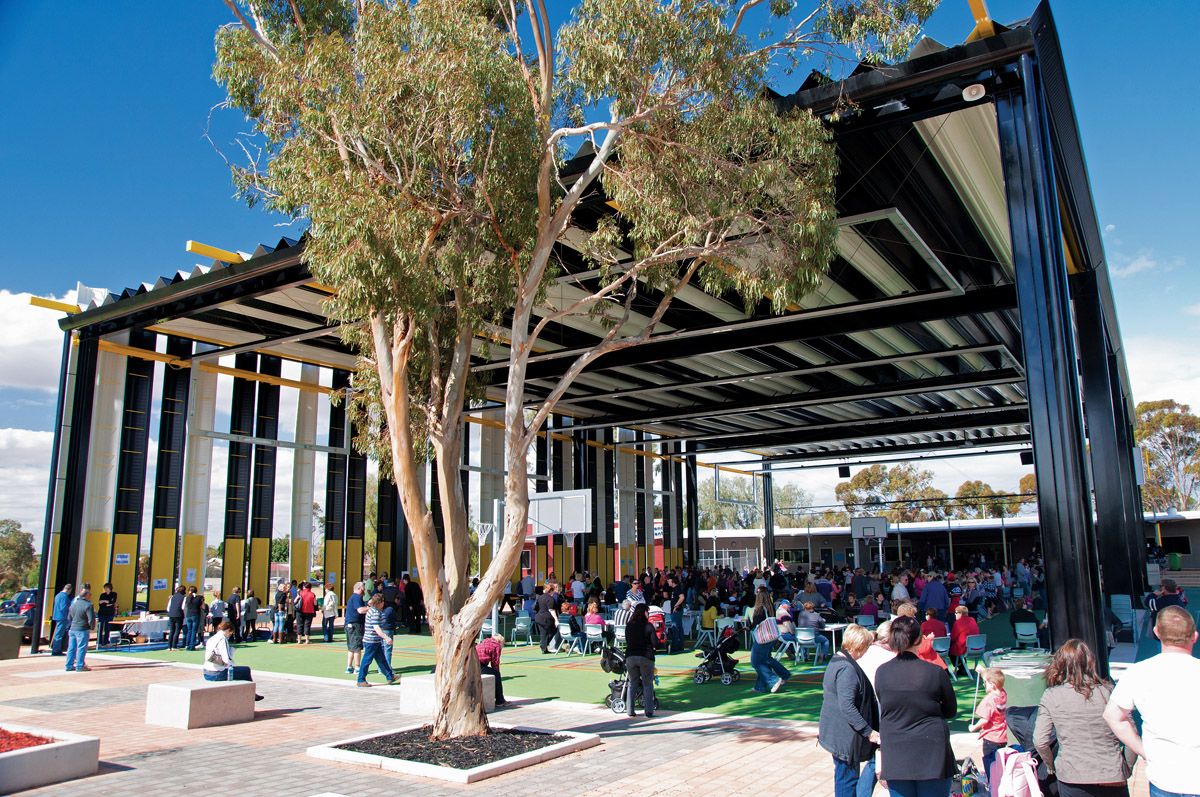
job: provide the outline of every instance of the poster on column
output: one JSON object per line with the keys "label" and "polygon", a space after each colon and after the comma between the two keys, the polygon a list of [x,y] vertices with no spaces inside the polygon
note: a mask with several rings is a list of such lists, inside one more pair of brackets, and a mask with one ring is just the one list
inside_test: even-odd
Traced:
{"label": "poster on column", "polygon": [[115,555],[114,562],[115,566],[128,566],[130,563],[130,554],[126,553],[119,553]]}
{"label": "poster on column", "polygon": [[152,590],[165,590],[169,587],[166,579],[160,579],[155,579],[152,584]]}
{"label": "poster on column", "polygon": [[196,580],[196,568],[187,568],[185,575],[185,582],[190,583],[194,583]]}

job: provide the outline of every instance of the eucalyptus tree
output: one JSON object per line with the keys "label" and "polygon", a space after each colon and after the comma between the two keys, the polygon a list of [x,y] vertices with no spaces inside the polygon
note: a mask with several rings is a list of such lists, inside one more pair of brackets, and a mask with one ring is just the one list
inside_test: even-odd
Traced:
{"label": "eucalyptus tree", "polygon": [[[528,511],[528,450],[579,372],[605,354],[649,340],[675,295],[691,282],[710,290],[735,290],[750,304],[766,299],[781,313],[817,285],[835,250],[835,155],[826,125],[805,110],[780,111],[768,92],[768,77],[812,57],[897,58],[905,53],[937,0],[818,0],[802,11],[786,0],[583,0],[558,24],[543,0],[226,0],[234,20],[217,32],[215,77],[254,127],[234,177],[245,197],[309,222],[305,258],[315,276],[337,290],[327,309],[362,355],[354,386],[357,403],[375,420],[383,466],[395,476],[416,556],[436,648],[439,700],[433,724],[434,738],[487,733],[473,644],[485,616],[519,562]],[[490,387],[505,403],[505,534],[475,593],[468,598],[469,531],[459,473],[465,408],[488,387],[471,379],[472,355],[504,355],[508,381]],[[607,332],[576,358],[543,400],[526,412],[526,367],[546,326],[573,316],[597,318]],[[618,211],[576,237],[599,286],[553,302],[546,288],[561,272],[559,241],[580,229],[580,205],[598,195]],[[440,492],[444,545],[439,545],[417,471],[431,449]],[[639,296],[653,297],[654,311],[641,317],[633,309]],[[578,169],[563,169],[573,153],[585,154]]]}

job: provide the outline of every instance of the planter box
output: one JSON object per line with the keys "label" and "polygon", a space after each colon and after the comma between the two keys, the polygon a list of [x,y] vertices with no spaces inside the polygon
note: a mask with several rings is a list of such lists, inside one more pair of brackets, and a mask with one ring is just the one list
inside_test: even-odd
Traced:
{"label": "planter box", "polygon": [[98,772],[99,738],[4,722],[2,727],[10,731],[27,733],[53,739],[52,743],[4,753],[0,753],[0,794],[10,794],[47,785],[94,775]]}
{"label": "planter box", "polygon": [[599,735],[562,730],[552,730],[515,725],[491,724],[492,729],[528,731],[569,737],[566,741],[469,769],[458,769],[340,749],[336,746],[415,729],[429,723],[417,723],[307,748],[306,755],[321,759],[459,783],[472,783],[536,764],[598,745],[601,741]]}

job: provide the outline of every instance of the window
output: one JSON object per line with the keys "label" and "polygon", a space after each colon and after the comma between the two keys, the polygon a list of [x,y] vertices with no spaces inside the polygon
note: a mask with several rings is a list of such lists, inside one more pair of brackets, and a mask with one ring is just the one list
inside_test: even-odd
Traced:
{"label": "window", "polygon": [[1191,538],[1188,536],[1164,536],[1162,539],[1162,546],[1164,553],[1171,554],[1191,555],[1192,551],[1191,544]]}
{"label": "window", "polygon": [[777,555],[783,563],[809,564],[809,553],[807,549],[781,549],[777,551]]}

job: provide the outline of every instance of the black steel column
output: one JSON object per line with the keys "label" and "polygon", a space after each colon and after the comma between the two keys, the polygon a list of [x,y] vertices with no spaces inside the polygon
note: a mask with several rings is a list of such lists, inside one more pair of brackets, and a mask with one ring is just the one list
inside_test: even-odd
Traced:
{"label": "black steel column", "polygon": [[[246,546],[249,526],[253,444],[230,440],[228,444],[227,482],[225,507],[222,587],[224,594],[229,594],[234,587],[245,589]],[[254,436],[256,382],[239,377],[234,377],[230,415],[230,433],[235,435]],[[238,353],[235,358],[235,367],[239,370],[257,372],[258,355],[254,353]],[[204,574],[200,573],[201,584]]]}
{"label": "black steel column", "polygon": [[[163,376],[154,500],[152,512],[152,531],[148,580],[148,610],[156,612],[165,611],[174,582],[178,564],[178,540],[185,459],[187,410],[190,387],[190,370],[167,366]],[[166,354],[188,360],[192,355],[193,343],[185,338],[167,337]],[[155,578],[167,581],[165,589],[154,590]]]}
{"label": "black steel column", "polygon": [[1144,510],[1140,487],[1137,482],[1137,471],[1134,458],[1138,456],[1135,445],[1133,412],[1131,399],[1125,394],[1122,382],[1122,370],[1119,358],[1114,355],[1109,358],[1109,374],[1112,381],[1111,393],[1113,397],[1119,437],[1119,445],[1130,453],[1128,457],[1118,461],[1122,471],[1121,482],[1128,500],[1124,502],[1124,508],[1129,516],[1126,522],[1137,531],[1125,537],[1130,565],[1132,593],[1136,607],[1137,597],[1147,594],[1145,529]]}
{"label": "black steel column", "polygon": [[[647,528],[646,495],[647,485],[645,460],[637,454],[627,454],[633,458],[635,479],[634,478],[635,496],[635,570],[639,574],[647,570],[654,571],[654,560],[646,561],[647,539],[651,547],[653,542],[653,531]],[[637,430],[633,439],[639,444],[647,438],[644,432]],[[639,445],[634,445],[632,449],[640,452],[644,449]]]}
{"label": "black steel column", "polygon": [[[250,542],[247,585],[259,595],[268,594],[271,553],[274,523],[277,447],[257,444],[253,448],[252,480],[249,533]],[[255,425],[255,437],[273,440],[278,439],[279,423],[280,386],[266,382],[258,383]],[[259,372],[265,376],[280,377],[282,372],[282,362],[279,357],[264,354],[260,357]]]}
{"label": "black steel column", "polygon": [[[378,479],[376,505],[376,568],[381,574],[386,572],[390,578],[398,578],[401,571],[394,569],[396,525],[399,504],[397,486],[381,474]],[[388,545],[389,556],[384,557],[379,554],[380,550],[385,543]]]}
{"label": "black steel column", "polygon": [[345,521],[346,555],[345,570],[347,582],[351,584],[363,579],[363,571],[365,536],[366,499],[367,477],[367,456],[353,448],[353,441],[361,431],[352,423],[350,433],[351,450],[347,463],[346,488],[346,516]]}
{"label": "black steel column", "polygon": [[764,556],[768,566],[773,566],[776,558],[775,539],[775,506],[773,486],[773,475],[770,470],[770,463],[764,463],[762,477],[763,501],[764,536]]}
{"label": "black steel column", "polygon": [[1136,595],[1127,540],[1130,536],[1140,540],[1143,535],[1141,521],[1129,509],[1132,498],[1121,460],[1130,460],[1134,454],[1123,445],[1127,438],[1118,427],[1117,410],[1122,399],[1121,394],[1113,395],[1114,380],[1109,372],[1111,359],[1105,320],[1098,289],[1096,272],[1090,271],[1073,277],[1072,282],[1087,426],[1090,459],[1097,519],[1096,529],[1104,594]]}
{"label": "black steel column", "polygon": [[1084,437],[1055,179],[1037,69],[1031,55],[1021,56],[1022,91],[1000,95],[996,104],[1012,240],[1036,472],[1040,522],[1045,557],[1051,639],[1056,646],[1073,636],[1090,644],[1103,665],[1106,661],[1091,505],[1084,458]]}
{"label": "black steel column", "polygon": [[[131,609],[136,588],[145,493],[146,471],[155,361],[131,356],[127,360],[119,454],[118,459],[115,504],[109,576],[124,610]],[[157,335],[140,329],[130,330],[129,346],[149,351],[155,351]]]}
{"label": "black steel column", "polygon": [[[594,489],[594,474],[592,467],[594,461],[589,454],[590,449],[585,442],[593,436],[588,432],[580,432],[572,434],[572,490],[593,489],[592,501],[596,501]],[[574,549],[574,569],[581,571],[589,571],[594,576],[599,575],[593,570],[594,564],[588,560],[589,547],[595,544],[594,525],[592,535],[576,535]]]}
{"label": "black steel column", "polygon": [[603,572],[607,574],[610,581],[616,581],[616,562],[619,557],[615,544],[616,501],[615,480],[615,435],[613,427],[606,427],[603,431],[601,441],[602,445],[598,450],[598,469],[602,474],[600,478],[603,488],[598,492],[596,505],[597,525],[597,546],[598,556],[602,561]]}
{"label": "black steel column", "polygon": [[696,443],[689,442],[685,444],[687,455],[687,460],[685,468],[686,484],[686,512],[688,533],[686,550],[688,559],[688,564],[693,567],[698,566],[699,556],[699,518],[698,495],[698,479],[696,453]]}
{"label": "black steel column", "polygon": [[[353,587],[353,582],[346,584],[344,562],[346,503],[346,477],[347,459],[345,455],[329,452],[327,458],[326,491],[324,513],[324,581],[329,584],[331,573],[335,575],[334,581],[336,593],[344,598],[348,593],[346,586]],[[340,449],[346,445],[346,410],[344,401],[330,405],[327,445],[331,448]],[[333,370],[331,388],[336,391],[345,390],[349,384],[349,375],[347,371]]]}
{"label": "black steel column", "polygon": [[[677,442],[671,449],[672,459],[669,464],[672,474],[673,493],[671,497],[672,505],[672,515],[675,522],[673,543],[682,561],[685,557],[685,543],[684,528],[686,516],[685,507],[684,465],[682,461],[683,445]],[[695,563],[689,563],[692,567]]]}
{"label": "black steel column", "polygon": [[68,437],[63,490],[62,514],[59,531],[53,586],[49,593],[58,593],[66,583],[75,584],[79,570],[84,503],[97,372],[99,342],[97,338],[79,338],[75,379],[71,410],[71,425]]}

